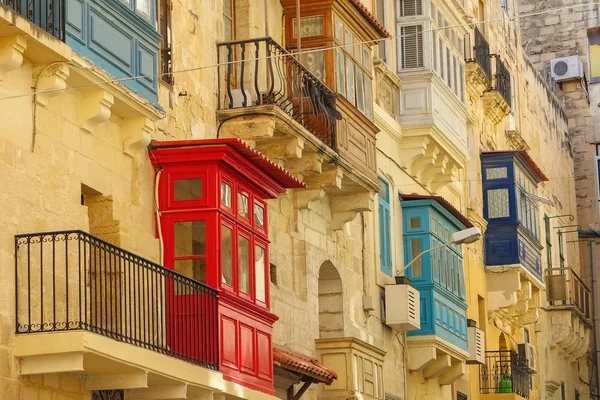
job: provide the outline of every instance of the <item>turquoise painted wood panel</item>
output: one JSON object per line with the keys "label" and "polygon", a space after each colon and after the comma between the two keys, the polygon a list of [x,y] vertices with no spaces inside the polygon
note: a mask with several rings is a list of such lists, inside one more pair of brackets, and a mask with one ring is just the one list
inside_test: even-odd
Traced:
{"label": "turquoise painted wood panel", "polygon": [[124,79],[121,83],[147,100],[160,110],[158,103],[158,61],[160,36],[155,28],[155,3],[151,1],[150,17],[137,11],[136,0],[126,3],[115,0],[67,0],[66,17],[66,42],[78,53],[117,79]]}

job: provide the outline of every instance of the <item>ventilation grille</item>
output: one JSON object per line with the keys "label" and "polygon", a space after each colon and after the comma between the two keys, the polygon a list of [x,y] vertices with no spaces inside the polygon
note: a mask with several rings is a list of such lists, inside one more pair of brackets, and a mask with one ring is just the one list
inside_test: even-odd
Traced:
{"label": "ventilation grille", "polygon": [[475,334],[475,356],[476,360],[478,360],[483,359],[485,354],[484,343],[484,335],[482,330],[476,329]]}
{"label": "ventilation grille", "polygon": [[469,358],[467,361],[468,364],[474,364],[478,363],[483,364],[485,363],[485,332],[473,326],[468,328],[468,340]]}
{"label": "ventilation grille", "polygon": [[401,28],[401,52],[402,56],[401,69],[423,68],[423,46],[422,25],[416,25],[414,26],[405,26]]}
{"label": "ventilation grille", "polygon": [[422,0],[400,0],[400,17],[413,16],[422,15]]}
{"label": "ventilation grille", "polygon": [[417,321],[417,319],[421,317],[418,315],[417,310],[418,292],[412,288],[409,288],[407,295],[408,301],[407,300],[408,312],[408,317],[409,321]]}

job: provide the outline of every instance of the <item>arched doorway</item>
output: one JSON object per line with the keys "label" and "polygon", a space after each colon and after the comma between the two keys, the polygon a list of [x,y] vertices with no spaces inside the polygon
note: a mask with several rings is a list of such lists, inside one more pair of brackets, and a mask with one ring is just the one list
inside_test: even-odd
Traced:
{"label": "arched doorway", "polygon": [[343,290],[340,276],[336,268],[330,261],[326,261],[320,266],[318,287],[319,299],[319,338],[329,338],[344,337],[343,295]]}

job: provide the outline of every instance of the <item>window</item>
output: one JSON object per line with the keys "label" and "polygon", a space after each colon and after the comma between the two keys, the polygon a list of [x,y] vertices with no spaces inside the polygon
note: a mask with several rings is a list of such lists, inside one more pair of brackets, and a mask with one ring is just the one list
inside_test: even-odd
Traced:
{"label": "window", "polygon": [[[386,28],[388,27],[387,19],[388,13],[387,9],[389,2],[385,0],[376,0],[376,8],[377,18],[380,23]],[[378,45],[378,55],[379,59],[387,63],[388,63],[389,44],[389,40],[381,40]]]}
{"label": "window", "polygon": [[380,178],[379,181],[378,207],[379,219],[379,241],[380,263],[380,270],[389,276],[393,276],[392,269],[392,259],[391,236],[391,231],[390,227],[391,223],[390,212],[390,207],[389,184]]}
{"label": "window", "polygon": [[204,283],[206,282],[206,221],[201,220],[197,221],[190,221],[178,222],[174,224],[174,266],[177,271],[188,277]]}
{"label": "window", "polygon": [[561,400],[566,400],[566,390],[565,383],[563,382],[561,382]]}
{"label": "window", "polygon": [[597,187],[597,196],[599,207],[600,209],[600,143],[595,144],[595,155],[596,169],[596,173],[597,181],[596,179]]}
{"label": "window", "polygon": [[423,275],[422,258],[420,257],[415,259],[422,251],[422,245],[420,239],[412,239],[410,242],[410,257],[413,262],[411,266],[412,270],[412,278],[421,278]]}
{"label": "window", "polygon": [[158,0],[159,14],[158,23],[159,27],[159,31],[162,37],[160,45],[160,67],[161,79],[166,83],[172,85],[174,81],[171,73],[173,72],[172,57],[171,14],[172,4],[171,0]]}
{"label": "window", "polygon": [[202,198],[202,178],[196,178],[194,179],[176,179],[174,182],[174,201],[194,200]]}
{"label": "window", "polygon": [[[336,71],[336,91],[343,96],[368,118],[373,119],[372,98],[372,80],[371,51],[369,47],[361,45],[349,46],[359,40],[359,37],[351,30],[337,17],[335,19],[335,33],[334,37],[336,44],[343,47],[338,48],[335,53]],[[323,56],[323,70],[325,70],[324,57],[325,52],[322,52]]]}
{"label": "window", "polygon": [[223,12],[224,34],[224,41],[228,42],[235,39],[235,7],[234,0],[224,0],[223,5]]}
{"label": "window", "polygon": [[424,66],[423,55],[423,44],[422,25],[415,25],[413,26],[402,26],[400,29],[399,45],[400,51],[400,63],[401,69],[408,69],[421,68]]}
{"label": "window", "polygon": [[399,5],[400,9],[398,14],[402,17],[422,15],[422,0],[400,0]]}

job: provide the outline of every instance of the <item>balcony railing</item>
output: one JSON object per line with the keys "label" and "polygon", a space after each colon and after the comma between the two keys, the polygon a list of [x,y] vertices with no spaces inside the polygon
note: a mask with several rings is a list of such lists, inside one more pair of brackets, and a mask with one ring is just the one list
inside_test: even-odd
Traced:
{"label": "balcony railing", "polygon": [[65,42],[65,10],[66,0],[1,0],[4,5],[12,9],[34,24],[43,29],[60,40]]}
{"label": "balcony railing", "polygon": [[[487,41],[481,31],[476,27],[474,29],[474,45],[470,54],[467,54],[465,58],[467,62],[476,62],[482,69],[490,80],[492,75],[491,66],[490,49]],[[470,43],[468,46],[465,46],[466,50],[471,48]],[[470,41],[470,37],[468,36],[468,37]]]}
{"label": "balcony railing", "polygon": [[289,52],[269,37],[227,42],[218,44],[218,63],[225,63],[219,70],[219,108],[228,109],[266,105],[275,105],[303,126],[328,146],[335,149],[335,121],[339,113],[336,109],[335,94],[306,68]]}
{"label": "balcony railing", "polygon": [[491,394],[514,393],[528,399],[529,389],[529,377],[527,361],[515,352],[510,350],[502,350],[498,351],[486,351],[485,363],[480,366],[480,394]]}
{"label": "balcony railing", "polygon": [[174,357],[211,369],[218,369],[217,302],[217,291],[211,288],[81,231],[65,231],[15,235],[16,301],[16,334],[83,330]]}
{"label": "balcony railing", "polygon": [[499,92],[500,94],[509,106],[512,106],[511,101],[511,77],[509,72],[500,57],[496,55],[494,56],[495,60],[495,64],[494,85],[493,89]]}
{"label": "balcony railing", "polygon": [[547,270],[546,282],[548,302],[550,306],[554,308],[567,307],[574,307],[587,321],[591,320],[591,292],[578,275],[570,268],[551,268]]}

